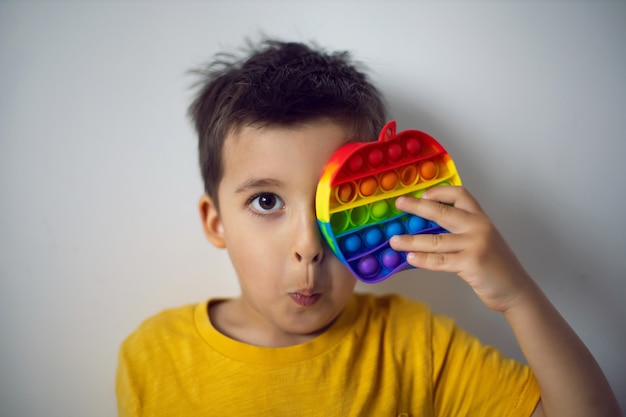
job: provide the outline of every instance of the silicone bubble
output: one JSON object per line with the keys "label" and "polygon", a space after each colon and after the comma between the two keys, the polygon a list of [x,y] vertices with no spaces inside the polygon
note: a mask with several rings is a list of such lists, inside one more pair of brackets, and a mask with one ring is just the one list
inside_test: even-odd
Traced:
{"label": "silicone bubble", "polygon": [[340,203],[347,203],[352,201],[356,196],[356,189],[355,184],[351,183],[345,183],[337,188],[337,198]]}
{"label": "silicone bubble", "polygon": [[387,158],[391,161],[398,161],[402,156],[402,147],[399,143],[395,142],[391,142],[387,147]]}
{"label": "silicone bubble", "polygon": [[420,167],[419,173],[421,177],[422,178],[426,180],[430,180],[434,179],[437,175],[437,171],[438,171],[436,163],[430,160],[427,160],[422,163]]}
{"label": "silicone bubble", "polygon": [[366,197],[373,195],[377,190],[378,184],[376,178],[372,177],[367,177],[362,180],[359,187],[360,192],[361,196]]}
{"label": "silicone bubble", "polygon": [[416,166],[412,165],[407,166],[402,168],[401,173],[401,182],[403,186],[410,186],[416,183],[418,179],[418,171]]}
{"label": "silicone bubble", "polygon": [[415,156],[419,154],[421,150],[421,145],[419,139],[415,137],[411,137],[406,140],[404,144],[407,154],[411,156]]}
{"label": "silicone bubble", "polygon": [[403,260],[401,254],[391,249],[386,249],[382,254],[381,259],[384,266],[389,269],[393,269],[397,267],[401,264]]}
{"label": "silicone bubble", "polygon": [[394,171],[389,171],[384,173],[380,177],[380,188],[384,191],[391,191],[397,186],[398,182],[398,174]]}
{"label": "silicone bubble", "polygon": [[361,239],[358,234],[350,234],[343,239],[343,247],[347,253],[353,253],[358,251],[361,247],[362,243]]}
{"label": "silicone bubble", "polygon": [[407,225],[407,229],[409,234],[416,234],[420,231],[423,230],[429,226],[429,221],[421,217],[412,215],[408,217]]}
{"label": "silicone bubble", "polygon": [[369,228],[364,231],[364,239],[367,246],[371,248],[379,245],[383,242],[384,238],[383,234],[379,227],[375,226]]}
{"label": "silicone bubble", "polygon": [[380,268],[379,264],[377,260],[374,256],[369,255],[362,258],[361,259],[358,264],[358,269],[360,274],[365,277],[370,277],[374,275],[378,272]]}
{"label": "silicone bubble", "polygon": [[395,206],[395,200],[402,195],[419,198],[429,188],[440,185],[461,185],[461,180],[451,157],[436,139],[426,133],[416,130],[396,131],[396,123],[392,120],[382,129],[377,142],[351,142],[341,147],[331,156],[323,170],[316,193],[316,213],[322,236],[337,258],[360,280],[367,283],[379,282],[402,270],[413,268],[406,261],[406,254],[394,251],[389,244],[389,240],[393,235],[410,234],[434,234],[448,232],[435,222],[398,210]]}
{"label": "silicone bubble", "polygon": [[337,212],[332,215],[331,220],[331,226],[332,230],[336,232],[340,232],[344,230],[348,225],[348,215],[345,211],[343,212]]}
{"label": "silicone bubble", "polygon": [[357,153],[358,154],[353,155],[348,162],[348,168],[351,172],[360,173],[363,168],[364,164],[364,160],[361,154]]}
{"label": "silicone bubble", "polygon": [[385,234],[387,239],[389,239],[393,236],[396,235],[400,235],[405,233],[405,229],[401,221],[397,220],[393,220],[395,221],[388,222],[385,226]]}
{"label": "silicone bubble", "polygon": [[358,206],[360,207],[355,207],[351,210],[350,215],[350,219],[351,223],[355,226],[359,226],[363,225],[368,221],[369,217],[369,209],[365,206]]}
{"label": "silicone bubble", "polygon": [[369,151],[368,156],[368,162],[370,166],[375,167],[379,167],[384,161],[384,155],[382,150],[378,148],[373,148]]}
{"label": "silicone bubble", "polygon": [[383,219],[387,214],[390,210],[389,203],[385,200],[381,200],[373,203],[372,202],[371,209],[371,216],[374,218],[379,219]]}

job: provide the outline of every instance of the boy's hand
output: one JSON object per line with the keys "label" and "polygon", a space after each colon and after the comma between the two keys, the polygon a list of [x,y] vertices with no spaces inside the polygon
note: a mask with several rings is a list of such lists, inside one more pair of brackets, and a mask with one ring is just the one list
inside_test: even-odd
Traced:
{"label": "boy's hand", "polygon": [[404,235],[394,236],[390,241],[391,247],[395,250],[407,252],[408,263],[419,268],[456,273],[471,286],[480,299],[492,310],[504,312],[513,306],[519,297],[529,286],[531,279],[526,273],[513,253],[475,199],[463,187],[441,186],[430,189],[419,199],[408,197],[397,198],[396,204],[398,209],[436,222],[451,233],[432,235]]}

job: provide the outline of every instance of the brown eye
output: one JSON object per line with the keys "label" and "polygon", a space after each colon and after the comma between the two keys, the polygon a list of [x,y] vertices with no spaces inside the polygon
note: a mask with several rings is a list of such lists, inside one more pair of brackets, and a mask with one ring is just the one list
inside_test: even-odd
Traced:
{"label": "brown eye", "polygon": [[250,204],[253,210],[261,214],[270,214],[279,210],[284,206],[282,199],[273,193],[263,193],[256,196],[251,200]]}
{"label": "brown eye", "polygon": [[276,202],[276,198],[274,195],[268,194],[267,195],[263,195],[259,196],[259,205],[262,209],[266,210],[270,210],[275,207]]}

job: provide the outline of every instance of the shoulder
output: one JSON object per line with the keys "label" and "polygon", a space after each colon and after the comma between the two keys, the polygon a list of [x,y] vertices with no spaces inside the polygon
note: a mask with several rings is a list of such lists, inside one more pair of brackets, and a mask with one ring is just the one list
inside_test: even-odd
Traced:
{"label": "shoulder", "polygon": [[195,315],[197,310],[208,304],[204,302],[202,303],[190,304],[174,308],[166,309],[143,321],[123,342],[121,346],[121,352],[131,354],[134,352],[144,352],[159,348],[159,346],[163,346],[163,342],[177,338],[182,334],[187,334],[194,331],[195,327]]}

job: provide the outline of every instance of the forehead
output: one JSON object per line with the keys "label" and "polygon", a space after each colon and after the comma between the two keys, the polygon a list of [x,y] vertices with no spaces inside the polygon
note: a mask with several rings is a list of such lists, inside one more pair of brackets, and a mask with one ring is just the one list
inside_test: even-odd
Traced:
{"label": "forehead", "polygon": [[347,126],[328,121],[320,121],[296,126],[271,126],[261,127],[247,126],[229,134],[226,139],[223,150],[223,174],[222,181],[242,181],[251,176],[266,177],[271,178],[289,172],[297,173],[304,172],[310,175],[319,175],[325,163],[335,150],[350,139],[350,130]]}

